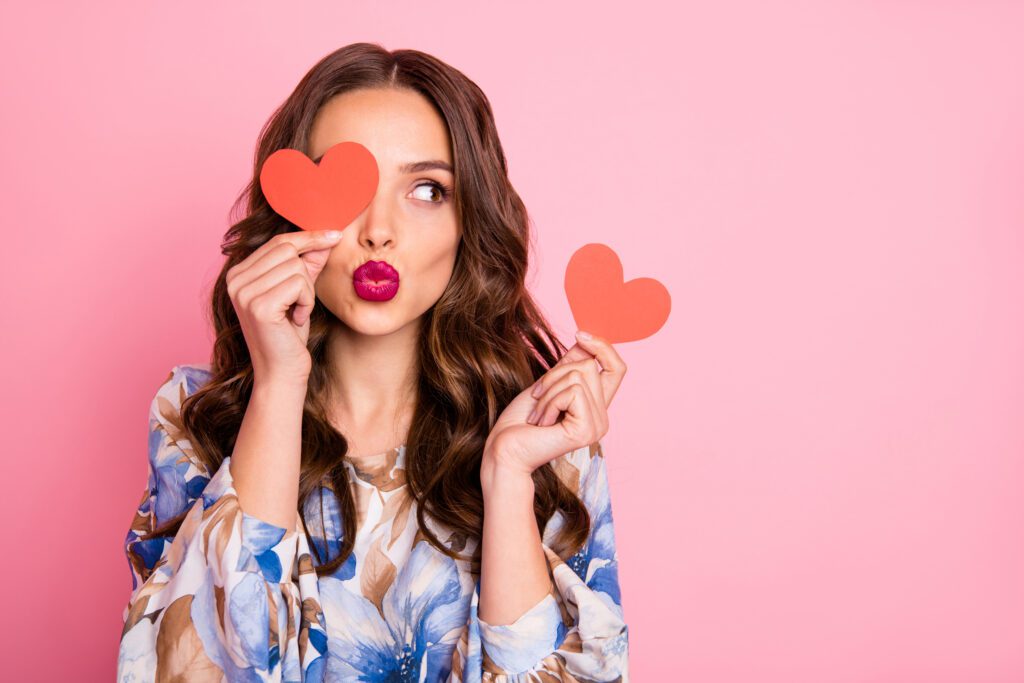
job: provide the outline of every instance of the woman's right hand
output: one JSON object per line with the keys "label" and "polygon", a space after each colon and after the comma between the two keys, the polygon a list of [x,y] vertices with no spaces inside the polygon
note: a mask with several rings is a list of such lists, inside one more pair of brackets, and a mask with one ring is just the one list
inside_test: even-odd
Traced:
{"label": "woman's right hand", "polygon": [[328,231],[300,231],[275,235],[246,258],[229,269],[226,275],[226,287],[240,324],[250,354],[254,375],[260,382],[276,380],[306,382],[313,362],[307,347],[310,316],[315,303],[314,283],[326,264],[330,251],[341,239],[341,231],[331,238]]}

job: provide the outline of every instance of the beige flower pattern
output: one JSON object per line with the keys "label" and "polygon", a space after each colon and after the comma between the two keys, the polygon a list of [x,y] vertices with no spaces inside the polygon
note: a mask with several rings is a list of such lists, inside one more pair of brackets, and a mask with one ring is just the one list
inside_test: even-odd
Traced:
{"label": "beige flower pattern", "polygon": [[[154,395],[149,417],[148,480],[124,543],[132,580],[118,655],[118,681],[337,681],[552,682],[628,681],[628,629],[623,615],[605,458],[600,442],[569,452],[552,462],[556,472],[582,499],[591,515],[592,529],[584,549],[564,560],[552,547],[563,521],[559,512],[546,525],[542,538],[553,590],[512,624],[492,625],[478,619],[479,572],[466,561],[453,559],[432,546],[417,525],[417,505],[405,481],[405,444],[382,454],[345,458],[358,520],[354,551],[334,574],[317,578],[307,530],[322,558],[338,553],[343,528],[337,500],[327,486],[305,502],[305,527],[282,528],[241,511],[232,482],[229,457],[212,473],[196,458],[178,417],[182,400],[209,380],[209,365],[176,365]],[[428,529],[454,550],[470,555],[478,540],[453,533],[427,516]],[[174,537],[142,538],[161,522],[188,511]]]}

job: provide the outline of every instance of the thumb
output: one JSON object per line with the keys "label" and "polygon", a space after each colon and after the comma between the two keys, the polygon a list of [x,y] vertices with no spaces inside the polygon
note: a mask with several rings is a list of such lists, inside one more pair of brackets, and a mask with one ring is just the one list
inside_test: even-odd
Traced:
{"label": "thumb", "polygon": [[594,357],[594,354],[587,350],[578,342],[569,348],[566,352],[555,364],[555,366],[563,365],[572,362]]}
{"label": "thumb", "polygon": [[548,426],[533,426],[534,433],[532,437],[535,441],[540,452],[552,454],[551,458],[574,449],[579,439],[579,435],[587,420],[586,412],[588,408],[585,401],[578,399],[574,392],[563,392],[554,398],[548,406],[566,414],[561,419]]}
{"label": "thumb", "polygon": [[[312,250],[299,255],[314,285],[318,277],[325,266],[331,250],[329,249]],[[301,327],[308,323],[310,316],[315,305],[316,295],[314,289],[312,300],[306,301],[308,295],[299,297],[292,310],[292,322],[297,326]]]}
{"label": "thumb", "polygon": [[311,278],[314,283],[325,266],[330,254],[330,248],[323,249],[311,250],[299,255],[305,266]]}

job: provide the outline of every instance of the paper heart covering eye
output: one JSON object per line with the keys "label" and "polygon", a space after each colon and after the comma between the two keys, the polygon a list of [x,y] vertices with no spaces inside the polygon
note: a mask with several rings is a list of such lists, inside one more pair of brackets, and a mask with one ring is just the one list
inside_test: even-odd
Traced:
{"label": "paper heart covering eye", "polygon": [[605,244],[590,243],[577,250],[568,262],[565,278],[565,288],[572,313],[579,329],[593,333],[613,343],[639,340],[651,336],[661,328],[668,318],[671,306],[671,298],[666,287],[654,278],[642,277],[624,282],[623,268],[617,253]]}
{"label": "paper heart covering eye", "polygon": [[379,177],[378,165],[372,153],[364,146],[355,142],[341,142],[328,149],[317,164],[302,152],[294,149],[278,149],[266,159],[260,173],[260,184],[264,195],[275,212],[304,230],[316,231],[329,229],[342,230],[362,212],[372,199],[377,189]]}

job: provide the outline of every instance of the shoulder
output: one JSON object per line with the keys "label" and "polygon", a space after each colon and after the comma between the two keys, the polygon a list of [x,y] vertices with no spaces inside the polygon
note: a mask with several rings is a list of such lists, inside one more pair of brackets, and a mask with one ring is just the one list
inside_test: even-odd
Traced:
{"label": "shoulder", "polygon": [[[172,436],[180,432],[180,410],[185,398],[194,393],[209,380],[212,373],[208,363],[196,363],[194,364],[182,364],[172,367],[162,382],[157,388],[150,407],[150,420],[159,424]],[[151,427],[156,428],[158,424],[151,424]]]}
{"label": "shoulder", "polygon": [[152,400],[149,419],[149,437],[148,456],[150,468],[149,486],[154,526],[158,526],[180,514],[190,506],[205,488],[210,479],[208,468],[196,455],[191,439],[181,420],[181,407],[186,397],[196,392],[211,376],[208,366],[184,364],[173,366],[159,385]]}
{"label": "shoulder", "polygon": [[550,463],[555,472],[571,491],[582,496],[592,479],[589,475],[595,468],[595,459],[598,459],[596,467],[600,469],[603,465],[603,452],[600,440],[593,443],[588,444],[559,456]]}

